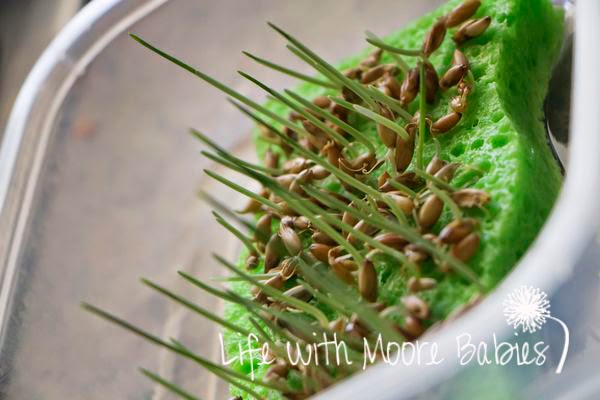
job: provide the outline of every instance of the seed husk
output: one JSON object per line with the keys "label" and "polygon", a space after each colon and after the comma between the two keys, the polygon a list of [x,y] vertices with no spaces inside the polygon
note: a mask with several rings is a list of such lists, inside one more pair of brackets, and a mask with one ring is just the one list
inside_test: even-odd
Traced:
{"label": "seed husk", "polygon": [[362,75],[363,71],[362,69],[358,67],[353,67],[355,68],[351,68],[344,73],[345,76],[350,79],[360,79]]}
{"label": "seed husk", "polygon": [[327,157],[328,162],[337,168],[339,165],[339,160],[342,155],[342,151],[340,147],[334,141],[330,141],[322,148],[321,153]]}
{"label": "seed husk", "polygon": [[419,222],[419,226],[424,230],[429,228],[435,224],[439,218],[442,212],[444,203],[438,196],[432,194],[427,197],[419,211],[418,218]]}
{"label": "seed husk", "polygon": [[464,65],[454,65],[446,71],[446,72],[442,77],[439,82],[440,87],[442,90],[446,90],[451,87],[457,85],[460,81],[465,76],[468,71],[468,67]]}
{"label": "seed husk", "polygon": [[308,302],[312,297],[311,293],[303,286],[302,285],[298,285],[284,292],[284,295],[298,299],[305,302]]}
{"label": "seed husk", "polygon": [[255,240],[260,243],[264,243],[266,244],[271,236],[271,232],[272,216],[269,214],[265,214],[259,218],[256,224],[254,235]]}
{"label": "seed husk", "polygon": [[283,286],[285,282],[281,275],[277,274],[267,280],[264,284],[273,288],[277,289],[281,289]]}
{"label": "seed husk", "polygon": [[481,4],[480,0],[466,0],[448,13],[445,23],[448,28],[457,26],[473,16]]}
{"label": "seed husk", "polygon": [[373,67],[379,63],[383,50],[379,48],[377,48],[371,53],[370,53],[368,57],[363,60],[360,64],[362,67],[369,68]]}
{"label": "seed husk", "polygon": [[412,315],[422,320],[426,319],[429,315],[429,308],[427,304],[423,300],[417,296],[413,295],[409,295],[404,297],[401,299],[402,303],[408,312]]}
{"label": "seed husk", "polygon": [[390,232],[384,233],[378,235],[374,237],[374,241],[375,240],[384,245],[399,251],[402,251],[408,242],[405,238],[398,234]]}
{"label": "seed husk", "polygon": [[439,158],[437,154],[431,159],[426,168],[426,173],[430,175],[434,175],[442,168],[446,165],[446,162],[440,158]]}
{"label": "seed husk", "polygon": [[456,43],[460,44],[467,40],[480,36],[487,29],[491,23],[491,16],[487,16],[482,18],[467,21],[456,31],[453,38]]}
{"label": "seed husk", "polygon": [[435,135],[447,132],[458,124],[462,116],[462,115],[458,113],[453,111],[439,118],[439,119],[432,123],[431,128],[431,133]]}
{"label": "seed husk", "polygon": [[259,259],[256,255],[252,254],[251,254],[246,258],[245,265],[246,269],[248,270],[252,270],[256,268],[259,264]]}
{"label": "seed husk", "polygon": [[413,293],[417,293],[418,292],[432,289],[437,286],[437,282],[435,279],[426,277],[410,277],[407,283],[408,290]]}
{"label": "seed husk", "polygon": [[434,174],[434,177],[439,179],[445,182],[449,182],[453,179],[454,175],[454,174],[460,165],[461,164],[455,163],[449,163],[444,166],[438,171]]}
{"label": "seed husk", "polygon": [[330,173],[330,172],[326,170],[323,166],[319,165],[316,165],[310,168],[312,175],[313,176],[315,180],[320,180],[324,179],[331,174]]}
{"label": "seed husk", "polygon": [[406,75],[402,83],[401,88],[400,97],[400,101],[403,106],[407,105],[414,100],[418,93],[419,87],[419,68],[412,68]]}
{"label": "seed husk", "polygon": [[423,53],[427,56],[431,55],[435,51],[440,47],[446,34],[446,18],[442,17],[437,20],[429,31],[425,37],[422,47]]}
{"label": "seed husk", "polygon": [[271,148],[268,148],[265,153],[264,158],[264,163],[267,168],[271,168],[274,169],[278,168],[279,162],[279,155],[271,150]]}
{"label": "seed husk", "polygon": [[[381,140],[386,147],[390,148],[394,148],[396,141],[397,134],[392,130],[384,125],[380,124],[377,124],[377,132]],[[385,107],[380,107],[380,114],[384,117],[393,121],[395,120],[393,113],[389,108]]]}
{"label": "seed husk", "polygon": [[369,84],[377,80],[383,76],[386,71],[386,65],[378,65],[369,69],[362,74],[361,81],[362,84]]}
{"label": "seed husk", "polygon": [[328,254],[332,247],[328,245],[319,243],[313,243],[309,246],[309,250],[314,257],[318,260],[324,263],[329,264],[328,258]]}
{"label": "seed husk", "polygon": [[377,292],[378,280],[376,271],[372,262],[366,259],[361,265],[359,269],[358,276],[358,281],[359,291],[362,297],[367,301],[371,302],[375,302],[377,298]]}
{"label": "seed husk", "polygon": [[281,238],[283,244],[290,255],[294,256],[298,254],[302,251],[302,242],[300,238],[296,232],[291,227],[281,225],[279,231],[279,235]]}
{"label": "seed husk", "polygon": [[260,210],[262,206],[262,204],[256,200],[252,198],[250,198],[242,209],[238,211],[238,213],[243,214],[250,213],[254,213]]}
{"label": "seed husk", "polygon": [[469,234],[478,226],[478,222],[472,218],[463,218],[454,220],[444,227],[441,231],[439,235],[439,239],[444,243],[450,244],[457,243],[467,236]]}
{"label": "seed husk", "polygon": [[283,245],[281,239],[277,233],[274,233],[270,238],[265,248],[264,272],[267,273],[272,269],[278,266],[281,259],[281,251]]}
{"label": "seed husk", "polygon": [[435,69],[431,63],[427,62],[425,64],[425,79],[426,97],[426,101],[431,104],[435,101],[436,93],[439,87],[439,80],[438,75]]}
{"label": "seed husk", "polygon": [[294,219],[294,227],[299,230],[302,231],[310,228],[310,221],[307,217],[303,216],[300,216]]}
{"label": "seed husk", "polygon": [[406,245],[404,249],[404,253],[407,258],[412,262],[418,264],[426,260],[430,255],[426,252],[419,246],[413,243],[409,243],[411,244]]}
{"label": "seed husk", "polygon": [[308,168],[311,163],[306,159],[301,157],[298,157],[288,160],[284,163],[283,168],[286,173],[296,174]]}
{"label": "seed husk", "polygon": [[490,195],[482,190],[469,188],[466,188],[455,191],[451,196],[453,201],[455,201],[458,206],[464,208],[481,207],[488,203],[491,199]]}
{"label": "seed husk", "polygon": [[466,97],[462,96],[457,96],[452,99],[452,100],[450,104],[450,108],[455,112],[461,114],[465,112],[467,108],[467,101]]}
{"label": "seed husk", "polygon": [[344,86],[342,89],[342,95],[343,99],[351,103],[356,104],[360,104],[362,101],[361,97],[356,94],[355,92],[348,88],[349,87]]}
{"label": "seed husk", "polygon": [[412,124],[408,124],[406,129],[408,134],[409,134],[409,138],[405,140],[398,135],[396,136],[396,140],[394,152],[394,166],[397,172],[404,172],[411,162],[414,154],[415,138],[416,127]]}
{"label": "seed husk", "polygon": [[350,270],[344,267],[344,266],[334,262],[331,266],[332,271],[334,272],[339,279],[346,283],[350,285],[354,285],[355,280]]}
{"label": "seed husk", "polygon": [[279,274],[282,278],[285,282],[286,281],[292,278],[296,273],[296,263],[295,263],[293,258],[286,258],[281,262],[277,268],[279,269]]}
{"label": "seed husk", "polygon": [[404,172],[396,177],[388,179],[378,189],[383,192],[387,192],[397,190],[388,182],[391,179],[411,189],[419,189],[424,185],[424,181],[418,176],[413,172]]}
{"label": "seed husk", "polygon": [[480,243],[480,238],[477,233],[473,232],[466,236],[459,242],[453,246],[452,251],[452,255],[456,258],[464,262],[470,260],[476,253]]}

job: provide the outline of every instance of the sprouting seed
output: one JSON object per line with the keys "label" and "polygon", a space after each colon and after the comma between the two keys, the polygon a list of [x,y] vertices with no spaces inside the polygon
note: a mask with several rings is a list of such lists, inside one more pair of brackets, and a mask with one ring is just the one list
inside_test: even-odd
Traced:
{"label": "sprouting seed", "polygon": [[377,80],[383,76],[386,71],[386,65],[377,65],[363,72],[361,79],[361,83],[364,84],[369,84]]}
{"label": "sprouting seed", "polygon": [[302,301],[308,302],[312,297],[311,293],[303,286],[302,285],[298,285],[298,286],[293,287],[284,292],[284,295],[298,299]]}
{"label": "sprouting seed", "polygon": [[454,111],[439,118],[439,119],[432,123],[431,128],[431,132],[435,135],[447,132],[448,131],[457,125],[460,120],[462,115]]}
{"label": "sprouting seed", "polygon": [[[369,225],[365,220],[360,220],[353,226],[354,230],[361,232],[369,236],[373,235],[378,230],[375,226]],[[361,241],[352,233],[348,233],[346,240],[350,243],[354,245],[358,244]]]}
{"label": "sprouting seed", "polygon": [[252,254],[249,254],[245,262],[245,266],[247,270],[252,270],[256,268],[259,264],[259,259],[256,255]]}
{"label": "sprouting seed", "polygon": [[316,165],[310,168],[312,175],[313,176],[315,180],[320,180],[324,179],[331,174],[330,173],[330,172],[326,170],[323,166],[319,165]]}
{"label": "sprouting seed", "polygon": [[271,236],[272,218],[271,214],[265,214],[259,218],[256,224],[254,235],[255,241],[266,244]]}
{"label": "sprouting seed", "polygon": [[450,107],[455,113],[457,113],[461,114],[465,112],[467,108],[467,101],[466,96],[456,96],[451,100]]}
{"label": "sprouting seed", "polygon": [[268,148],[265,153],[264,156],[264,163],[267,168],[271,168],[274,169],[278,168],[279,162],[279,155],[271,150],[271,148]]}
{"label": "sprouting seed", "polygon": [[426,34],[422,48],[423,53],[427,56],[431,55],[435,51],[440,47],[446,34],[446,18],[441,16],[434,24],[427,34]]}
{"label": "sprouting seed", "polygon": [[351,68],[344,73],[344,74],[347,78],[355,80],[356,79],[361,79],[361,78],[363,71],[362,69],[358,67],[353,67],[355,68]]}
{"label": "sprouting seed", "polygon": [[439,87],[439,80],[438,75],[434,67],[430,62],[425,62],[425,77],[426,101],[431,104],[435,101],[436,93]]}
{"label": "sprouting seed", "polygon": [[462,65],[468,68],[469,66],[469,62],[467,58],[464,53],[460,50],[459,49],[455,49],[453,54],[452,63],[454,65]]}
{"label": "sprouting seed", "polygon": [[459,242],[455,244],[452,248],[452,255],[459,260],[465,262],[471,259],[476,253],[480,243],[480,238],[477,233],[473,232],[466,236]]}
{"label": "sprouting seed", "polygon": [[489,202],[491,199],[490,195],[482,190],[469,188],[463,188],[465,189],[460,189],[452,193],[452,200],[455,201],[458,206],[464,208],[481,207]]}
{"label": "sprouting seed", "polygon": [[436,223],[440,216],[442,212],[444,203],[438,196],[432,194],[427,197],[419,211],[418,218],[419,225],[423,231],[432,226]]}
{"label": "sprouting seed", "polygon": [[463,218],[461,219],[454,220],[444,227],[441,231],[439,235],[439,239],[444,243],[450,244],[457,243],[467,236],[469,234],[476,228],[478,224],[476,220],[472,218]]}
{"label": "sprouting seed", "polygon": [[396,100],[400,100],[401,92],[401,87],[396,78],[390,75],[386,75],[382,80],[379,85],[379,89],[386,95]]}
{"label": "sprouting seed", "polygon": [[303,216],[298,216],[298,217],[294,219],[294,227],[299,230],[303,231],[310,228],[310,221],[307,217]]}
{"label": "sprouting seed", "polygon": [[354,91],[345,86],[342,89],[342,95],[343,99],[351,103],[356,104],[360,104],[362,101],[361,97],[357,95]]}
{"label": "sprouting seed", "polygon": [[489,26],[491,23],[491,16],[487,16],[482,18],[467,21],[456,31],[453,38],[456,43],[460,44],[466,41],[466,40],[480,36]]}
{"label": "sprouting seed", "polygon": [[297,157],[292,159],[288,160],[284,163],[283,168],[285,172],[295,174],[300,172],[308,168],[311,163],[306,159],[301,157]]}
{"label": "sprouting seed", "polygon": [[473,16],[481,4],[480,0],[466,0],[448,13],[445,23],[448,28],[457,26]]}
{"label": "sprouting seed", "polygon": [[370,302],[375,302],[377,298],[377,291],[378,281],[377,274],[374,267],[373,263],[369,260],[364,260],[364,261],[359,268],[358,275],[358,281],[359,291],[362,297],[366,300]]}
{"label": "sprouting seed", "polygon": [[260,210],[262,205],[260,202],[252,198],[250,199],[249,199],[244,207],[238,211],[238,212],[242,214],[249,213],[254,213]]}
{"label": "sprouting seed", "polygon": [[320,231],[316,231],[311,237],[313,241],[313,242],[332,246],[336,245],[336,242],[330,237],[326,234]]}
{"label": "sprouting seed", "polygon": [[416,126],[413,124],[408,124],[406,128],[409,138],[405,140],[398,136],[396,138],[394,152],[394,166],[397,172],[404,172],[411,162],[413,158],[415,144],[415,140]]}
{"label": "sprouting seed", "polygon": [[405,215],[412,215],[414,208],[414,201],[403,193],[396,191],[391,192],[386,192],[385,196],[394,202],[398,208],[402,210]]}
{"label": "sprouting seed", "polygon": [[296,273],[296,263],[295,263],[293,258],[287,258],[280,262],[280,263],[278,267],[276,267],[280,270],[278,272],[284,281],[287,281],[293,277]]}

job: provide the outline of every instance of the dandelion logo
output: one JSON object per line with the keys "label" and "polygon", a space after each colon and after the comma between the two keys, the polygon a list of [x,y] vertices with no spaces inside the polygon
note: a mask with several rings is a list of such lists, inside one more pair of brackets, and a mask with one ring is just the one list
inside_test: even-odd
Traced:
{"label": "dandelion logo", "polygon": [[547,298],[547,294],[538,288],[523,285],[509,294],[503,303],[504,309],[504,313],[507,323],[515,329],[521,328],[524,333],[528,332],[533,333],[542,327],[548,319],[555,321],[560,324],[564,331],[565,337],[563,352],[555,373],[561,373],[568,352],[569,342],[569,330],[565,323],[559,319],[554,317],[550,313],[550,303]]}

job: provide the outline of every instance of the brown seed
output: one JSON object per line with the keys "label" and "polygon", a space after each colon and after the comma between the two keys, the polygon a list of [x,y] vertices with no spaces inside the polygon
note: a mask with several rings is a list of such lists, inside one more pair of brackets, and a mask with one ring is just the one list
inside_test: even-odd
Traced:
{"label": "brown seed", "polygon": [[350,270],[344,267],[344,266],[337,263],[333,263],[331,266],[332,271],[336,274],[339,279],[346,283],[350,285],[354,285],[355,281],[355,280]]}
{"label": "brown seed", "polygon": [[272,222],[272,218],[270,214],[265,214],[259,218],[256,224],[254,235],[255,241],[262,243],[267,243],[271,236]]}
{"label": "brown seed", "polygon": [[382,49],[378,48],[377,48],[366,58],[359,64],[363,67],[369,68],[374,66],[378,64],[381,58],[382,53],[383,53]]}
{"label": "brown seed", "polygon": [[281,226],[279,230],[279,235],[281,238],[283,244],[290,255],[294,256],[298,254],[302,251],[302,242],[300,238],[296,232],[292,228],[288,226]]}
{"label": "brown seed", "polygon": [[459,49],[455,49],[452,60],[453,65],[463,65],[467,67],[468,68],[469,67],[469,63],[467,58],[464,53],[460,50]]}
{"label": "brown seed", "polygon": [[413,293],[421,291],[428,290],[432,289],[437,286],[437,282],[434,278],[420,277],[421,278],[414,277],[410,277],[407,283],[408,290]]}
{"label": "brown seed", "polygon": [[355,104],[359,104],[362,100],[358,94],[357,94],[349,88],[345,86],[342,89],[342,95],[343,99],[351,103]]}
{"label": "brown seed", "polygon": [[278,289],[282,288],[285,282],[281,275],[278,274],[268,279],[264,284],[273,288]]}
{"label": "brown seed", "polygon": [[[377,124],[377,132],[381,140],[386,147],[390,148],[394,148],[396,144],[396,137],[398,136],[394,131],[382,124]],[[380,115],[388,119],[393,121],[394,117],[393,112],[386,107],[380,107]]]}
{"label": "brown seed", "polygon": [[408,242],[405,238],[395,233],[389,232],[387,233],[380,234],[374,237],[374,241],[375,240],[382,244],[386,246],[394,249],[400,251],[405,247]]}
{"label": "brown seed", "polygon": [[476,253],[480,243],[480,239],[478,233],[471,233],[464,238],[459,242],[453,246],[452,251],[452,255],[456,258],[464,262],[465,262],[472,258]]}
{"label": "brown seed", "polygon": [[377,292],[378,280],[376,271],[372,262],[366,259],[361,265],[359,269],[358,276],[358,281],[359,291],[362,297],[366,300],[370,302],[375,302],[377,298]]}
{"label": "brown seed", "polygon": [[326,170],[323,166],[319,165],[316,165],[310,168],[312,175],[315,180],[321,180],[325,178],[330,175],[330,172]]}
{"label": "brown seed", "polygon": [[402,332],[410,339],[416,339],[424,333],[425,329],[421,323],[418,319],[410,315],[405,317],[404,325],[402,327]]}
{"label": "brown seed", "polygon": [[425,65],[425,78],[426,100],[429,103],[433,103],[435,100],[435,96],[437,91],[439,87],[439,80],[438,75],[435,69],[431,63],[427,62]]}
{"label": "brown seed", "polygon": [[459,83],[459,82],[466,74],[468,70],[468,67],[464,65],[455,65],[450,68],[442,77],[439,82],[441,90],[446,90],[451,87]]}
{"label": "brown seed", "polygon": [[437,154],[431,159],[426,168],[426,173],[430,175],[435,175],[440,169],[446,165],[446,162],[439,158]]}
{"label": "brown seed", "polygon": [[[348,225],[353,226],[359,221],[354,215],[346,211],[342,215],[342,222],[343,222]],[[344,230],[344,231],[347,235],[348,232]]]}
{"label": "brown seed", "polygon": [[397,100],[400,100],[401,89],[400,85],[395,77],[391,76],[392,75],[388,75],[384,77],[379,86],[379,88],[384,94]]}
{"label": "brown seed", "polygon": [[312,100],[313,104],[320,108],[327,108],[331,105],[331,101],[329,97],[323,95],[319,96],[318,96]]}
{"label": "brown seed", "polygon": [[279,236],[275,232],[271,237],[267,243],[265,250],[265,256],[264,265],[265,263],[264,272],[267,273],[272,269],[278,266],[281,258],[281,254],[283,245]]}
{"label": "brown seed", "polygon": [[427,229],[435,224],[439,218],[442,212],[444,203],[438,196],[432,194],[427,197],[420,210],[418,215],[419,225],[423,230]]}
{"label": "brown seed", "polygon": [[358,268],[358,266],[354,261],[351,255],[350,254],[346,254],[339,257],[335,258],[333,264],[332,262],[332,266],[334,265],[344,269],[350,272],[356,271]]}
{"label": "brown seed", "polygon": [[300,216],[294,219],[294,227],[299,230],[302,231],[308,229],[310,226],[310,221],[307,217],[303,216]]}
{"label": "brown seed", "polygon": [[419,90],[419,68],[413,68],[408,72],[403,81],[401,87],[400,98],[401,104],[405,106],[412,102],[417,95]]}
{"label": "brown seed", "polygon": [[329,323],[329,328],[332,332],[336,332],[339,333],[343,332],[345,324],[344,320],[341,318],[337,318],[339,319],[334,320]]}
{"label": "brown seed", "polygon": [[394,151],[394,166],[397,172],[404,172],[411,162],[413,157],[414,151],[416,127],[409,123],[406,130],[409,136],[409,138],[405,140],[398,135],[396,135],[396,141]]}
{"label": "brown seed", "polygon": [[423,300],[417,296],[413,295],[409,295],[402,298],[402,302],[407,311],[414,316],[422,320],[428,318],[429,314],[429,308],[427,304]]}
{"label": "brown seed", "polygon": [[322,232],[318,231],[311,236],[313,242],[323,244],[329,245],[331,246],[336,245],[336,242],[332,239],[326,234]]}
{"label": "brown seed", "polygon": [[460,120],[462,115],[456,112],[452,112],[441,117],[431,125],[431,131],[434,135],[447,132],[448,131],[457,125]]}
{"label": "brown seed", "polygon": [[481,3],[480,0],[467,0],[462,3],[449,12],[446,19],[446,26],[450,28],[458,25],[465,21],[475,14]]}
{"label": "brown seed", "polygon": [[369,84],[377,80],[383,76],[386,71],[386,65],[378,65],[369,69],[362,74],[361,81],[362,84]]}
{"label": "brown seed", "polygon": [[[425,182],[413,172],[405,172],[393,178],[393,180],[411,189],[419,189],[423,186]],[[389,178],[386,182],[379,187],[379,191],[386,192],[397,190],[389,183]]]}
{"label": "brown seed", "polygon": [[413,243],[409,243],[411,244],[406,245],[404,249],[404,254],[411,262],[416,263],[420,263],[426,260],[430,256],[427,252],[418,245]]}
{"label": "brown seed", "polygon": [[[364,220],[361,220],[355,224],[353,228],[357,231],[361,232],[369,236],[373,235],[378,229],[375,227],[366,223]],[[355,245],[361,242],[359,238],[353,233],[349,233],[346,238],[346,239],[350,244]]]}
{"label": "brown seed", "polygon": [[396,191],[394,192],[388,192],[385,196],[394,202],[396,206],[402,210],[405,215],[412,215],[414,208],[414,204],[413,200],[409,197],[400,192]]}
{"label": "brown seed", "polygon": [[321,153],[327,157],[328,162],[335,167],[339,167],[339,160],[342,155],[342,150],[334,141],[330,141],[322,148]]}
{"label": "brown seed", "polygon": [[252,254],[251,254],[246,258],[245,265],[245,266],[247,270],[251,270],[255,269],[258,265],[259,263],[259,259],[256,255]]}
{"label": "brown seed", "polygon": [[301,157],[297,157],[286,161],[283,166],[284,171],[288,173],[298,173],[306,169],[310,166],[310,161],[306,159]]}
{"label": "brown seed", "polygon": [[456,43],[460,44],[469,39],[477,37],[481,35],[488,28],[491,23],[491,17],[487,16],[482,18],[467,21],[456,31],[453,38]]}
{"label": "brown seed", "polygon": [[428,56],[438,49],[442,43],[444,38],[446,34],[446,25],[445,16],[437,20],[429,31],[425,37],[424,42],[422,46],[422,50],[425,55]]}
{"label": "brown seed", "polygon": [[252,198],[247,200],[248,201],[244,207],[240,210],[237,212],[242,213],[254,213],[260,210],[262,205],[261,203],[256,200]]}
{"label": "brown seed", "polygon": [[275,169],[278,168],[279,162],[279,155],[271,150],[272,149],[268,148],[264,156],[264,163],[267,168],[271,168]]}
{"label": "brown seed", "polygon": [[452,194],[452,199],[456,202],[459,207],[468,208],[477,207],[481,207],[489,202],[491,198],[489,194],[481,190],[469,188],[460,189],[453,193]]}
{"label": "brown seed", "polygon": [[292,122],[296,122],[302,120],[304,117],[299,114],[299,113],[295,111],[291,111],[288,116],[288,119]]}
{"label": "brown seed", "polygon": [[457,243],[467,236],[469,234],[476,228],[478,224],[476,220],[472,218],[464,218],[462,219],[458,219],[451,222],[443,228],[439,235],[440,240],[444,243],[450,244]]}
{"label": "brown seed", "polygon": [[460,165],[461,164],[455,163],[450,163],[441,168],[441,169],[434,174],[435,177],[445,182],[449,182],[453,179],[454,175],[454,174]]}
{"label": "brown seed", "polygon": [[348,70],[343,74],[350,79],[360,79],[363,71],[362,69],[358,67],[355,67]]}
{"label": "brown seed", "polygon": [[284,295],[295,298],[302,301],[307,302],[312,298],[312,296],[310,292],[303,286],[302,285],[298,285],[284,292]]}
{"label": "brown seed", "polygon": [[318,260],[324,263],[328,264],[328,254],[331,249],[331,246],[325,244],[317,243],[312,243],[309,248],[309,250],[314,257]]}

